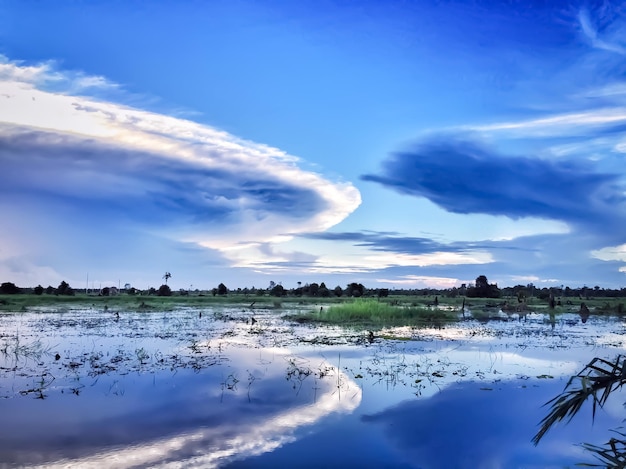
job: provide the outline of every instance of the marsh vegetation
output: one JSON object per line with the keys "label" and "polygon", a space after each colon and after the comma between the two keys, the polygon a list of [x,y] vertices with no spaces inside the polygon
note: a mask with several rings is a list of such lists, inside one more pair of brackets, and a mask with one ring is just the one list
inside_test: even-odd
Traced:
{"label": "marsh vegetation", "polygon": [[[117,457],[121,467],[179,464],[225,466],[240,461],[262,466],[299,461],[304,456],[314,465],[395,464],[409,460],[421,466],[445,465],[459,467],[462,459],[475,467],[496,457],[504,467],[514,467],[523,459],[541,466],[595,461],[589,453],[582,453],[574,443],[602,446],[622,419],[623,411],[608,405],[598,410],[594,426],[584,416],[548,432],[537,448],[530,442],[539,422],[550,410],[542,405],[558,394],[592,355],[610,362],[626,345],[619,298],[578,298],[558,305],[537,297],[466,298],[436,295],[363,295],[359,297],[272,296],[266,291],[259,294],[229,292],[223,295],[206,292],[167,296],[118,294],[114,296],[9,294],[0,296],[0,410],[5,421],[0,433],[0,461],[11,466],[100,465],[108,458]],[[433,438],[441,443],[461,429],[464,443],[455,455],[433,454],[422,442]],[[355,446],[346,441],[345,453],[326,458],[330,435],[354,434]],[[364,448],[357,440],[368,441],[374,438],[381,443]],[[581,305],[584,301],[589,315],[583,322]],[[566,445],[573,449],[567,453],[553,451]],[[498,441],[498,445],[483,446],[482,440]],[[472,421],[466,417],[471,408],[477,411]],[[525,405],[510,407],[513,398]],[[500,428],[516,428],[505,436]],[[467,410],[455,414],[458,405]]]}

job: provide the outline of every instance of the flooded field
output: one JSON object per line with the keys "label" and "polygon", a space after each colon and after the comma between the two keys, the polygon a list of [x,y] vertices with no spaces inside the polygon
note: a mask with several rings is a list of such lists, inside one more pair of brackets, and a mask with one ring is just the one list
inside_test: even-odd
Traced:
{"label": "flooded field", "polygon": [[521,320],[515,317],[486,322],[468,320],[436,329],[399,328],[374,332],[290,322],[281,317],[296,311],[232,307],[136,312],[89,309],[45,310],[0,314],[0,467],[382,467],[457,468],[564,467],[595,460],[576,443],[605,443],[624,418],[623,396],[615,395],[592,421],[589,405],[568,425],[556,425],[536,448],[530,441],[547,410],[543,404],[563,390],[568,378],[595,357],[612,358],[625,350],[626,328],[621,319],[593,317],[584,324],[577,315],[566,314],[556,317],[532,313]]}

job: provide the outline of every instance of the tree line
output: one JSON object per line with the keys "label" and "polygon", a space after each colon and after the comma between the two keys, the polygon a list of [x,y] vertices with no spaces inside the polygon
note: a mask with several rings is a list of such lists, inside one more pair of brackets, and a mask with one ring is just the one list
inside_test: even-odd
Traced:
{"label": "tree line", "polygon": [[[626,297],[626,288],[616,289],[601,288],[601,286],[572,288],[568,286],[538,287],[532,283],[501,288],[495,283],[490,283],[485,275],[478,276],[474,283],[463,284],[459,287],[440,289],[429,288],[413,289],[366,288],[362,283],[351,282],[344,287],[338,285],[330,289],[324,282],[303,284],[299,281],[297,287],[289,289],[278,283],[271,281],[268,288],[244,288],[230,289],[223,283],[207,291],[184,289],[174,292],[166,282],[172,276],[168,271],[164,277],[165,283],[158,288],[151,287],[145,290],[128,287],[120,291],[114,287],[106,287],[96,291],[98,295],[107,296],[118,294],[168,296],[177,295],[186,296],[192,293],[199,295],[225,296],[230,293],[247,296],[264,295],[279,297],[319,297],[323,298],[334,297],[386,297],[390,295],[399,296],[436,296],[453,298],[458,296],[488,298],[517,297],[520,302],[533,297],[545,300],[557,297],[588,299],[594,297]],[[40,285],[33,288],[21,288],[11,282],[0,283],[0,294],[74,295],[76,290],[63,280],[57,287],[49,286],[45,288]]]}

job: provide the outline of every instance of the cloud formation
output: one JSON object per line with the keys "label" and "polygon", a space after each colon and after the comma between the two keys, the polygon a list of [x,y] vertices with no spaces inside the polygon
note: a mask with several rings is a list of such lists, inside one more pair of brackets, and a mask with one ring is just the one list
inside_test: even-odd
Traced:
{"label": "cloud formation", "polygon": [[324,230],[342,221],[361,203],[360,194],[351,184],[331,181],[319,174],[301,169],[299,159],[272,147],[240,139],[227,133],[199,123],[76,95],[75,91],[98,87],[115,87],[103,78],[56,71],[52,63],[28,66],[0,60],[0,160],[4,163],[0,178],[0,195],[15,206],[31,207],[35,212],[10,211],[9,223],[34,225],[33,230],[52,229],[43,218],[33,222],[34,213],[57,214],[53,224],[62,226],[69,242],[79,232],[93,241],[94,247],[133,231],[135,236],[150,235],[180,243],[190,243],[215,251],[228,260],[229,249],[244,243],[266,243],[284,240],[299,233]]}
{"label": "cloud formation", "polygon": [[363,180],[375,182],[401,193],[426,198],[444,209],[453,213],[503,215],[511,218],[534,217],[584,224],[607,222],[617,215],[620,221],[625,221],[626,196],[619,175],[593,171],[590,162],[585,166],[574,161],[552,160],[529,157],[500,155],[471,141],[441,137],[431,139],[416,146],[412,150],[394,153],[383,162],[381,174],[370,174],[362,176]]}

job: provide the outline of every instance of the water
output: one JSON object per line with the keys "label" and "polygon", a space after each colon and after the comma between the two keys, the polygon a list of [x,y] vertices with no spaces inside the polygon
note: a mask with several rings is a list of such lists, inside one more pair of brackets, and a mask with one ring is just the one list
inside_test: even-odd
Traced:
{"label": "water", "polygon": [[282,312],[258,309],[253,312],[234,307],[211,310],[188,309],[171,312],[107,312],[95,310],[42,311],[0,316],[0,467],[385,467],[456,468],[565,467],[595,460],[575,443],[605,443],[611,436],[609,429],[619,427],[624,416],[623,397],[616,394],[596,416],[594,424],[587,406],[569,425],[556,425],[536,448],[530,441],[547,409],[541,405],[562,391],[568,379],[595,356],[612,359],[626,347],[625,325],[617,319],[592,318],[584,325],[575,315],[564,315],[553,322],[539,314],[529,314],[525,321],[464,322],[441,329],[395,329],[379,332],[371,343],[366,332],[294,324],[281,319]]}

